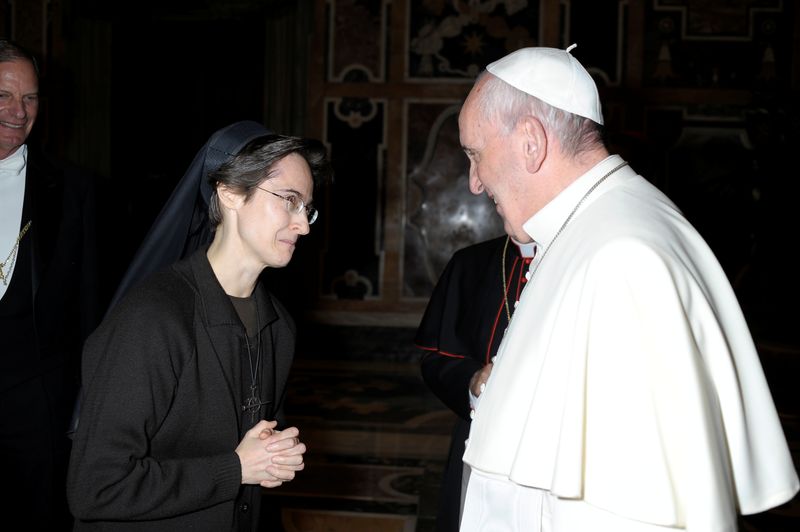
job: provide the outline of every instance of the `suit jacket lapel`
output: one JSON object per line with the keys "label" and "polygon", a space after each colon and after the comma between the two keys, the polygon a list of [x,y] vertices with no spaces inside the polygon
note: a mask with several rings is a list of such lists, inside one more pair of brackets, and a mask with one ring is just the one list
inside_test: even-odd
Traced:
{"label": "suit jacket lapel", "polygon": [[[201,297],[205,328],[211,343],[210,347],[215,355],[226,381],[230,393],[231,407],[236,413],[236,419],[240,419],[241,413],[239,407],[242,401],[240,388],[237,384],[241,373],[241,357],[244,329],[228,297],[224,292],[216,278],[206,256],[206,248],[202,247],[189,258],[188,265]],[[188,263],[178,263],[178,267]]]}
{"label": "suit jacket lapel", "polygon": [[47,167],[32,150],[28,150],[28,158],[26,168],[25,202],[30,218],[33,222],[30,229],[31,247],[32,283],[33,294],[37,293],[43,274],[51,264],[56,246],[56,240],[62,224],[63,208],[63,182],[52,168]]}

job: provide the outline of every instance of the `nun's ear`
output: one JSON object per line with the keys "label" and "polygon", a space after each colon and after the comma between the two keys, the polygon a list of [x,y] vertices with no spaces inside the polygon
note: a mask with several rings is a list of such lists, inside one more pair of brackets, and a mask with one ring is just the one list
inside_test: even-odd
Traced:
{"label": "nun's ear", "polygon": [[216,185],[216,191],[219,198],[220,205],[225,208],[233,210],[238,210],[245,201],[245,196],[227,185],[218,182]]}

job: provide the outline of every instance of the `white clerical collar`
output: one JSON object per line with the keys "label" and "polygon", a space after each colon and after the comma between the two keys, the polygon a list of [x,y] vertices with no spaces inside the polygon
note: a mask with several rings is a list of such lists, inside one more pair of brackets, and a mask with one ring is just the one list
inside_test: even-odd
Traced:
{"label": "white clerical collar", "polygon": [[[523,230],[537,242],[543,249],[547,249],[553,239],[573,210],[581,200],[600,178],[624,162],[620,155],[610,155],[587,172],[578,178],[523,224]],[[580,206],[585,207],[586,202]]]}
{"label": "white clerical collar", "polygon": [[524,243],[520,243],[512,238],[512,240],[519,250],[521,257],[526,258],[530,258],[534,257],[537,247],[537,242]]}
{"label": "white clerical collar", "polygon": [[19,175],[25,166],[27,158],[27,146],[23,143],[15,152],[4,159],[0,160],[0,174],[11,175]]}

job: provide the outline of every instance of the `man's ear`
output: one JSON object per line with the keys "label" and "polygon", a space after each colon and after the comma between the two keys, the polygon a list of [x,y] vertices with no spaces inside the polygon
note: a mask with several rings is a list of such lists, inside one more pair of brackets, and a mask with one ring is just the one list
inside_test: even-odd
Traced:
{"label": "man's ear", "polygon": [[520,132],[522,136],[522,143],[523,155],[525,159],[525,166],[528,172],[535,173],[539,170],[545,159],[547,152],[547,136],[544,128],[541,122],[533,116],[525,116],[519,123]]}
{"label": "man's ear", "polygon": [[216,186],[217,195],[218,195],[221,206],[233,210],[237,210],[244,202],[244,196],[237,192],[227,185],[219,183]]}

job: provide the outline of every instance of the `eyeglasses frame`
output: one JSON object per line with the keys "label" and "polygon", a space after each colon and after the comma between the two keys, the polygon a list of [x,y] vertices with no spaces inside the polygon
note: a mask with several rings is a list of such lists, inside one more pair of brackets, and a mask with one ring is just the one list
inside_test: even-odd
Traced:
{"label": "eyeglasses frame", "polygon": [[299,214],[304,211],[305,211],[307,222],[311,225],[317,220],[319,212],[315,207],[306,204],[302,198],[295,194],[293,194],[299,202],[298,210],[294,211],[292,208],[292,203],[289,198],[269,190],[256,185],[256,188],[284,200],[286,203],[286,208],[289,213]]}

